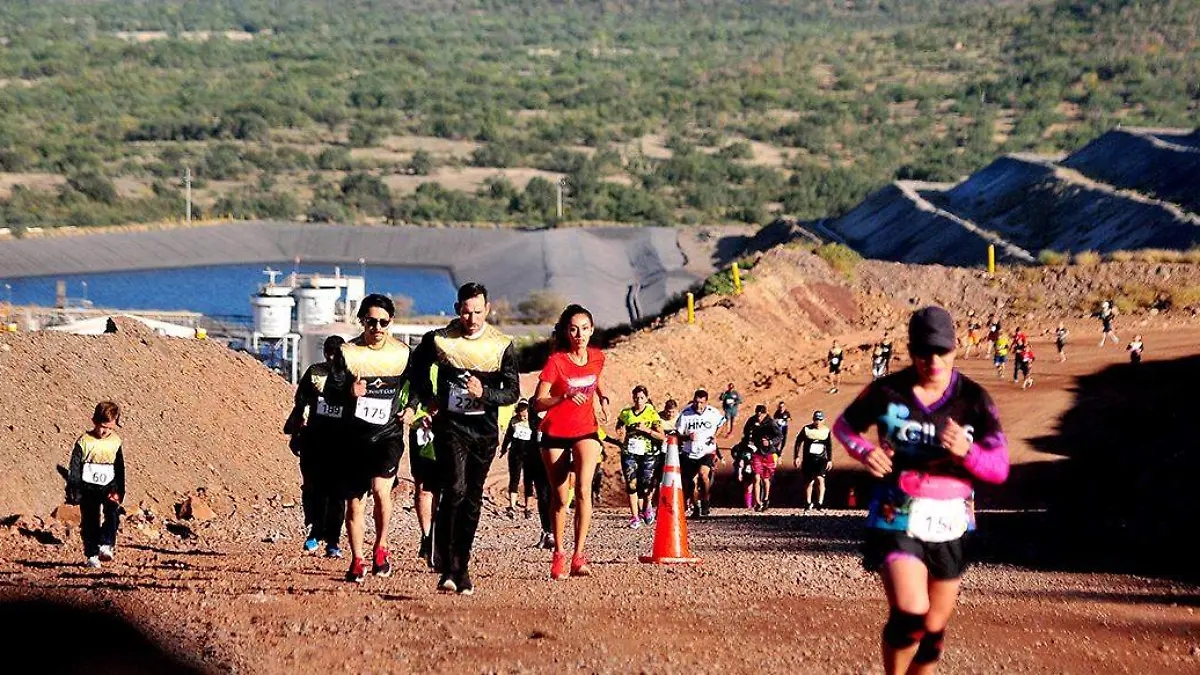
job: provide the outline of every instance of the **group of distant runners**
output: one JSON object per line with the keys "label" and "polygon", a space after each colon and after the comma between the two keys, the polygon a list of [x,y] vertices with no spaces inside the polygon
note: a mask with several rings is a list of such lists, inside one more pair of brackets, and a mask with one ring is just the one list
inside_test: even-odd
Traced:
{"label": "group of distant runners", "polygon": [[[592,575],[585,551],[604,442],[619,446],[632,529],[653,523],[666,443],[678,441],[685,498],[692,518],[709,516],[714,469],[725,460],[716,436],[730,436],[743,400],[732,383],[718,397],[720,409],[710,404],[708,392],[699,388],[682,410],[673,399],[656,408],[646,387],[638,385],[615,419],[616,438],[605,438],[610,402],[603,383],[604,353],[589,344],[595,327],[591,314],[578,304],[566,307],[555,326],[552,350],[530,399],[521,399],[514,340],[486,322],[491,310],[486,288],[472,282],[459,288],[454,321],[425,335],[415,350],[389,335],[396,310],[390,298],[372,294],[363,299],[357,312],[363,333],[349,341],[330,337],[324,344],[324,361],[309,368],[297,388],[294,408],[285,425],[303,473],[303,503],[309,534],[303,550],[341,559],[340,535],[344,525],[349,547],[348,582],[392,574],[388,532],[399,461],[407,446],[420,534],[418,552],[439,574],[437,589],[469,596],[475,588],[469,569],[487,474],[496,453],[508,457],[510,478],[507,516],[515,518],[523,473],[526,499],[537,498],[541,531],[538,546],[552,550],[550,578]],[[879,480],[868,507],[863,565],[880,574],[890,609],[881,635],[886,672],[933,672],[968,562],[962,538],[975,527],[974,490],[976,483],[1003,483],[1010,470],[1007,445],[994,404],[984,388],[954,368],[960,346],[967,357],[981,342],[983,326],[969,313],[966,340],[959,339],[950,313],[936,306],[913,312],[907,329],[910,365],[892,374],[893,347],[888,333],[872,350],[872,380],[830,428],[820,409],[795,433],[791,464],[803,471],[806,509],[821,509],[835,438]],[[115,402],[97,405],[92,428],[74,445],[67,482],[68,501],[80,504],[85,555],[91,568],[113,558],[125,471]],[[769,510],[772,480],[788,442],[792,414],[781,401],[773,412],[759,403],[730,452],[747,509]],[[1022,362],[1033,363],[1027,337],[1019,328],[1009,339],[995,314],[987,322],[986,352],[997,360],[1015,350]],[[828,355],[830,392],[837,392],[845,354],[836,342]],[[1103,326],[1102,344],[1113,339],[1114,308],[1106,302],[1098,314]],[[367,493],[373,497],[374,542],[368,551],[365,543]],[[1061,323],[1055,333],[1060,359],[1066,359],[1067,332]],[[572,508],[574,537],[569,555],[564,531]],[[500,410],[516,404],[512,419],[501,433]],[[1143,352],[1140,335],[1128,348],[1135,364]],[[1018,364],[1013,377],[1030,379],[1030,367]]]}

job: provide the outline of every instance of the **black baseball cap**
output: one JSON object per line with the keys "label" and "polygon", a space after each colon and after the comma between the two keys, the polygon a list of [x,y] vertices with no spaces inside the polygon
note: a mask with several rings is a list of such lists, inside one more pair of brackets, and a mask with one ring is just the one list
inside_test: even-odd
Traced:
{"label": "black baseball cap", "polygon": [[954,350],[957,345],[954,324],[952,317],[945,309],[937,306],[929,306],[915,311],[910,319],[908,330],[910,349],[918,352],[925,351],[946,352]]}
{"label": "black baseball cap", "polygon": [[763,404],[757,404],[755,410],[756,413],[764,413],[768,412],[767,406]]}

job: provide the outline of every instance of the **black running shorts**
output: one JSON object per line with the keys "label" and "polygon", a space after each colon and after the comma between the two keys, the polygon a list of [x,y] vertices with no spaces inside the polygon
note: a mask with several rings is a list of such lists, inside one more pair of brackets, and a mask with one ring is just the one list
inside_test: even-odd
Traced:
{"label": "black running shorts", "polygon": [[964,549],[964,537],[949,542],[939,543],[923,542],[912,537],[903,532],[873,528],[867,528],[863,548],[863,566],[867,571],[876,572],[881,571],[892,556],[910,556],[919,560],[925,564],[931,577],[938,580],[948,580],[960,578],[966,570],[968,565]]}
{"label": "black running shorts", "polygon": [[397,473],[399,462],[404,451],[404,444],[401,438],[397,437],[374,443],[361,442],[350,446],[345,454],[341,464],[341,480],[343,496],[348,499],[362,496],[371,489],[372,479],[394,477]]}

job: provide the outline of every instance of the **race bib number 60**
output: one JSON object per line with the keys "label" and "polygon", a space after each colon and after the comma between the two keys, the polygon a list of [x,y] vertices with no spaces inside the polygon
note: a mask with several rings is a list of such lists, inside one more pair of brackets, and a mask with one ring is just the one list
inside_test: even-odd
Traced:
{"label": "race bib number 60", "polygon": [[357,400],[355,412],[355,417],[365,422],[376,425],[383,425],[388,423],[390,417],[392,404],[390,399],[381,399],[362,397]]}
{"label": "race bib number 60", "polygon": [[113,464],[90,463],[85,463],[83,467],[82,476],[82,480],[89,484],[99,486],[105,486],[112,482],[115,476],[115,468]]}

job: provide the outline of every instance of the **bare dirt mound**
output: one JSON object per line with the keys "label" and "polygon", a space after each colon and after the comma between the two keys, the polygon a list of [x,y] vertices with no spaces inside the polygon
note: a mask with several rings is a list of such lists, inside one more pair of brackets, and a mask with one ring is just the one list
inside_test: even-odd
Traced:
{"label": "bare dirt mound", "polygon": [[293,387],[248,356],[231,351],[221,344],[161,337],[137,322],[117,320],[119,332],[91,338],[54,332],[0,335],[0,409],[0,446],[5,450],[0,456],[0,514],[21,513],[46,516],[62,499],[64,484],[55,467],[68,464],[73,441],[87,428],[95,403],[108,398],[123,406],[121,436],[124,442],[128,481],[127,505],[144,502],[162,514],[182,496],[203,485],[219,514],[227,515],[240,505],[295,486],[296,467],[280,429],[290,407]]}

